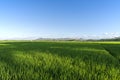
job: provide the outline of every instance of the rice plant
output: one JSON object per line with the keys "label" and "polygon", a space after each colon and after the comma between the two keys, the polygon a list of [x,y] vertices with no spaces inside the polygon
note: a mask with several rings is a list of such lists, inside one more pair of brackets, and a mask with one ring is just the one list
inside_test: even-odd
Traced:
{"label": "rice plant", "polygon": [[120,54],[120,46],[119,42],[113,45],[113,44],[108,42],[104,43],[100,42],[63,42],[37,41],[31,41],[33,42],[25,41],[9,41],[3,42],[5,41],[1,42],[0,43],[0,80],[120,80]]}

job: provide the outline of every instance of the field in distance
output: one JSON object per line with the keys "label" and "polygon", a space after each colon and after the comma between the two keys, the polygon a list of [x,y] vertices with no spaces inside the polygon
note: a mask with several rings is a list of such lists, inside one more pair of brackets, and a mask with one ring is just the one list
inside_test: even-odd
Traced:
{"label": "field in distance", "polygon": [[36,41],[38,42],[32,41],[1,41],[0,44],[0,80],[120,80],[120,42],[81,42],[59,41]]}

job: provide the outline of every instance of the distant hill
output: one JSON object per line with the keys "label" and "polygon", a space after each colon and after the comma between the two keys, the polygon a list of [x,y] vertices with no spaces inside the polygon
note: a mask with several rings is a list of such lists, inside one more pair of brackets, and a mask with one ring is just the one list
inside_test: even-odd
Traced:
{"label": "distant hill", "polygon": [[116,37],[114,38],[99,39],[89,39],[77,38],[40,38],[34,40],[46,40],[59,41],[120,41],[120,37]]}
{"label": "distant hill", "polygon": [[104,39],[100,39],[100,41],[120,41],[120,37],[114,37],[116,38]]}
{"label": "distant hill", "polygon": [[79,38],[39,38],[35,40],[49,40],[62,41],[83,41],[85,39]]}

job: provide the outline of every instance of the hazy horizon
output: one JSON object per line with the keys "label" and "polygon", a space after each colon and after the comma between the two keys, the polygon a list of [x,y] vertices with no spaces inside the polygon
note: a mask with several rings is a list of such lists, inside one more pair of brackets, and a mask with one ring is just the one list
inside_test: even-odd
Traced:
{"label": "hazy horizon", "polygon": [[120,1],[118,0],[0,0],[0,39],[28,39],[45,38],[78,38],[93,39],[106,38],[119,37],[120,35]]}

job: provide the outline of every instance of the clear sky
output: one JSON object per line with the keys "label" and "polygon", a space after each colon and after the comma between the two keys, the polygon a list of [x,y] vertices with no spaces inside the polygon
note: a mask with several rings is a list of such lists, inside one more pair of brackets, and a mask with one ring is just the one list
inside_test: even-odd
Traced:
{"label": "clear sky", "polygon": [[119,36],[120,34],[120,0],[0,0],[0,39],[20,38],[35,38],[39,37],[48,38],[72,37],[77,38],[81,37],[86,38],[93,38],[104,37]]}

